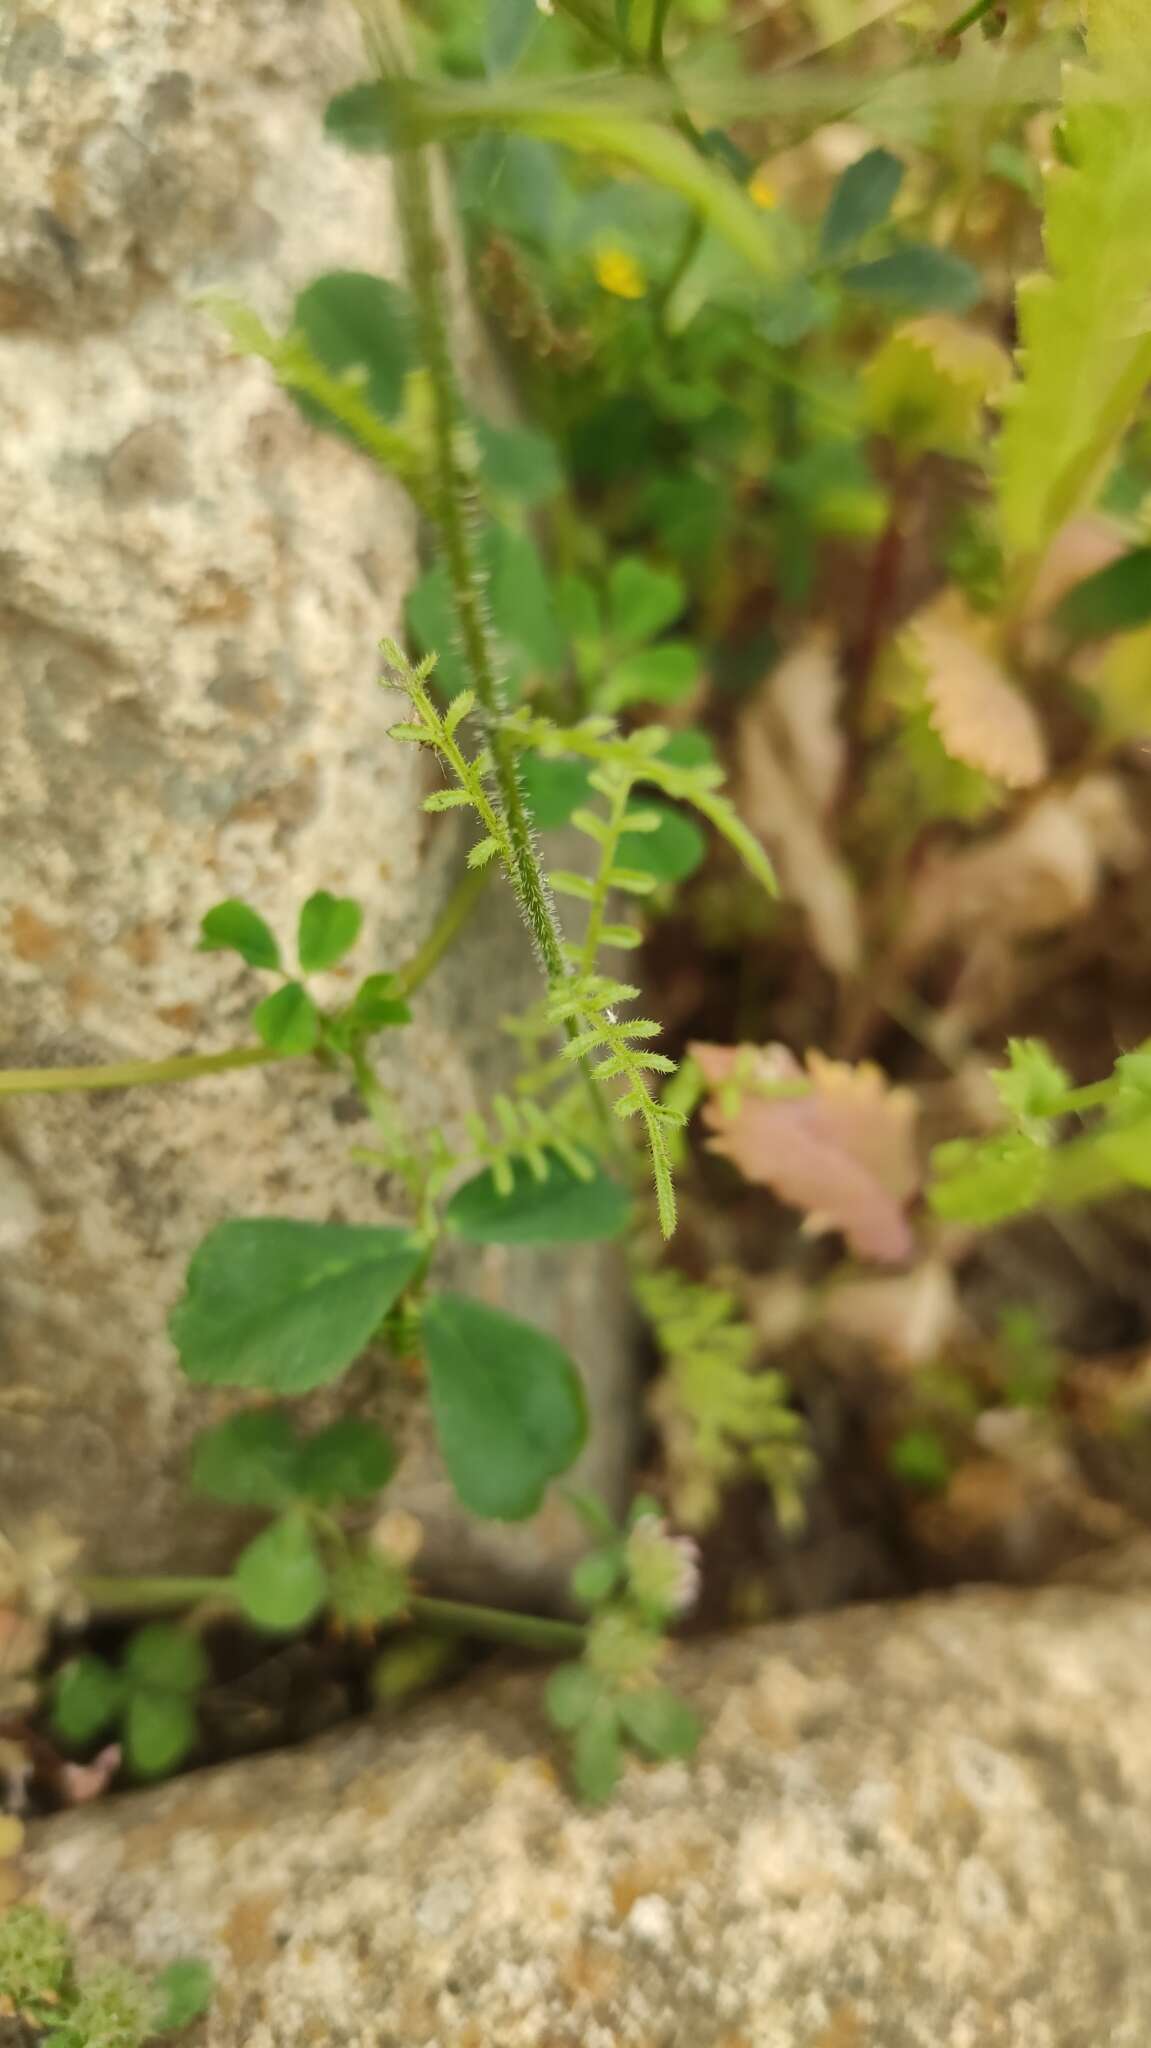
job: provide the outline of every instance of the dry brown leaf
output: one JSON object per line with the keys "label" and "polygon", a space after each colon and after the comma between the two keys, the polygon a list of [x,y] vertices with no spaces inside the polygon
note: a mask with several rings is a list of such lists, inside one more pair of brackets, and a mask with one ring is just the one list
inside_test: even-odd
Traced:
{"label": "dry brown leaf", "polygon": [[77,1805],[90,1803],[101,1797],[108,1789],[121,1763],[123,1751],[118,1743],[105,1746],[88,1764],[66,1762],[61,1765],[57,1774],[57,1784],[66,1804]]}
{"label": "dry brown leaf", "polygon": [[782,751],[794,775],[820,817],[825,816],[834,802],[846,767],[847,747],[839,716],[844,684],[833,650],[830,634],[817,627],[786,655],[768,678],[767,693]]}
{"label": "dry brown leaf", "polygon": [[934,1361],[953,1339],[960,1324],[960,1307],[955,1278],[943,1259],[929,1259],[902,1276],[850,1279],[831,1288],[824,1302],[822,1321],[831,1329],[868,1347],[881,1359],[905,1371]]}
{"label": "dry brown leaf", "polygon": [[[749,1181],[770,1187],[780,1199],[803,1212],[809,1231],[840,1230],[860,1257],[896,1263],[908,1255],[913,1241],[905,1210],[920,1180],[913,1142],[916,1105],[908,1091],[891,1088],[877,1067],[844,1065],[809,1051],[804,1071],[785,1047],[741,1048],[697,1044],[690,1048],[712,1092],[703,1110],[713,1149],[731,1160]],[[773,1094],[781,1086],[803,1086],[802,1094]]]}
{"label": "dry brown leaf", "polygon": [[[853,878],[827,837],[820,814],[829,801],[828,785],[838,783],[842,758],[834,727],[834,694],[838,686],[825,648],[807,641],[780,668],[741,718],[736,745],[739,808],[747,824],[768,846],[777,864],[786,898],[799,904],[808,919],[812,943],[822,962],[845,978],[858,971],[862,946],[858,905]],[[800,738],[803,715],[801,695],[805,676],[814,686],[814,700],[807,734]]]}
{"label": "dry brown leaf", "polygon": [[990,649],[987,631],[956,593],[949,592],[913,620],[905,632],[909,655],[922,676],[932,724],[949,755],[1010,788],[1032,787],[1048,773],[1046,749],[1041,726],[1029,703],[1010,682]]}

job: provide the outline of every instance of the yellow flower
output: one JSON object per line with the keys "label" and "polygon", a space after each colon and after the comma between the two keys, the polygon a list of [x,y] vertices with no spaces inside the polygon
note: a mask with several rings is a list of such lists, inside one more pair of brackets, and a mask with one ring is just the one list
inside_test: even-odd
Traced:
{"label": "yellow flower", "polygon": [[768,178],[766,166],[761,166],[755,173],[748,186],[748,194],[755,205],[764,210],[774,209],[779,203],[777,191]]}
{"label": "yellow flower", "polygon": [[604,245],[595,255],[595,275],[602,289],[623,299],[638,300],[645,295],[646,281],[638,262],[628,251],[617,245]]}

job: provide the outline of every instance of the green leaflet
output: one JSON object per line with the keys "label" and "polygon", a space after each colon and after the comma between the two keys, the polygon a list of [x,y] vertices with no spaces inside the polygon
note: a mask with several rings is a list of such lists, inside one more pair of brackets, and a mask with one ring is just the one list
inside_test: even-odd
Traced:
{"label": "green leaflet", "polygon": [[1087,0],[1087,48],[1095,63],[1094,74],[1082,68],[1068,75],[1064,137],[1066,162],[1057,164],[1047,177],[1045,230],[1049,272],[1028,281],[1019,293],[1021,383],[1011,399],[1000,444],[999,507],[1006,552],[1018,562],[1033,562],[1067,518],[1089,499],[1151,373],[1148,299],[1151,292],[1151,127],[1147,104],[1151,83],[1151,45],[1143,0]]}

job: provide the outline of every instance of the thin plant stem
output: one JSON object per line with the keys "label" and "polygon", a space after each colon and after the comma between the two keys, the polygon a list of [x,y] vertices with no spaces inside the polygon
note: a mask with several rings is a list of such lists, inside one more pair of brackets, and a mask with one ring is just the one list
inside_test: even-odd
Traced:
{"label": "thin plant stem", "polygon": [[970,28],[974,26],[1000,4],[1000,0],[975,0],[969,6],[940,31],[940,40],[946,43],[961,36]]}
{"label": "thin plant stem", "polygon": [[471,915],[485,888],[489,873],[487,869],[472,869],[465,872],[450,895],[427,938],[406,965],[398,973],[396,979],[398,991],[404,997],[410,996],[426,981]]}
{"label": "thin plant stem", "polygon": [[287,1053],[262,1046],[250,1046],[215,1054],[191,1054],[158,1061],[137,1060],[114,1064],[67,1068],[16,1069],[0,1072],[0,1096],[90,1091],[176,1083],[218,1073],[311,1056]]}
{"label": "thin plant stem", "polygon": [[[413,1596],[407,1603],[405,1618],[431,1630],[508,1643],[548,1653],[579,1655],[586,1641],[586,1630],[577,1623],[431,1597]],[[239,1606],[233,1581],[226,1577],[123,1577],[98,1576],[81,1578],[76,1588],[91,1612],[106,1616],[177,1612],[206,1602],[235,1609]]]}

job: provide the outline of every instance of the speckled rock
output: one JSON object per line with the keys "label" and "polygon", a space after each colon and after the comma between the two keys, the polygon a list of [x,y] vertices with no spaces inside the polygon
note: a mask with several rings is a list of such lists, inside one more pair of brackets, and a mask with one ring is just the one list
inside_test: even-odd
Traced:
{"label": "speckled rock", "polygon": [[[237,359],[196,298],[223,289],[281,323],[299,286],[325,268],[397,269],[387,167],[325,143],[318,119],[325,100],[362,69],[350,0],[57,0],[49,9],[7,7],[0,25],[0,533],[0,792],[6,836],[0,890],[0,1064],[9,1067],[151,1059],[243,1043],[260,979],[227,958],[195,952],[199,915],[221,896],[249,896],[287,938],[302,898],[322,886],[367,903],[360,969],[396,965],[418,945],[460,864],[459,842],[419,813],[421,761],[386,738],[398,704],[376,686],[376,642],[396,625],[416,546],[406,501],[354,451],[309,427],[260,365]],[[178,1474],[188,1435],[220,1411],[182,1389],[163,1327],[193,1246],[212,1223],[235,1212],[378,1220],[381,1192],[353,1162],[355,1101],[322,1074],[294,1068],[213,1078],[179,1089],[9,1101],[0,1121],[0,1493],[8,1519],[48,1505],[84,1538],[95,1569],[210,1569],[228,1556],[238,1532],[184,1499]],[[412,1121],[458,1124],[498,1071],[497,1018],[536,994],[535,967],[515,916],[495,889],[458,961],[438,975],[388,1068]],[[549,1265],[492,1257],[472,1283],[513,1310],[544,1313],[584,1365],[600,1432],[591,1483],[616,1492],[628,1454],[626,1345],[617,1287],[601,1259]],[[406,1478],[434,1523],[431,1550],[459,1584],[552,1580],[574,1533],[557,1509],[531,1531],[462,1536],[434,1462],[414,1448]]]}
{"label": "speckled rock", "polygon": [[573,1807],[547,1760],[535,1677],[510,1676],[451,1693],[390,1729],[364,1725],[306,1750],[198,1776],[35,1829],[23,1872],[34,1895],[71,1920],[86,1947],[156,1965],[192,1950],[212,1960],[220,1979],[201,2048],[746,2048],[1145,2048],[1151,2036],[1151,1605],[1120,1596],[1061,1590],[1031,1595],[976,1593],[904,1607],[849,1610],[694,1648],[678,1657],[676,1678],[707,1715],[710,1729],[694,1766],[632,1767],[616,1802],[594,1815]]}

